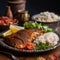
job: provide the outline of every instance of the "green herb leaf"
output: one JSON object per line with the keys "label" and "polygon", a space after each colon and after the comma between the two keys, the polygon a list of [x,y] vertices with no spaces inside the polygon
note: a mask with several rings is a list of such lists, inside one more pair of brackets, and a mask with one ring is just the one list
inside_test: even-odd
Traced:
{"label": "green herb leaf", "polygon": [[52,46],[46,43],[41,43],[41,41],[38,47],[36,44],[35,49],[36,50],[42,50],[47,49],[52,47]]}
{"label": "green herb leaf", "polygon": [[37,22],[30,23],[26,22],[25,21],[24,26],[26,29],[33,28],[41,29],[46,31],[47,32],[54,32],[53,29],[48,27],[48,26],[40,24],[42,23],[38,24]]}

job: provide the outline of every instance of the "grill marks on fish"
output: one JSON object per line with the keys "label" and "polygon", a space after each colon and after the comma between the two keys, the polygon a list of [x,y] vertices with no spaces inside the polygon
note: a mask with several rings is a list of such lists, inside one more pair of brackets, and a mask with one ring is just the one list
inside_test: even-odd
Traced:
{"label": "grill marks on fish", "polygon": [[24,44],[28,41],[32,42],[32,41],[40,35],[46,32],[44,30],[34,29],[24,29],[22,30],[21,30],[13,34],[6,37],[4,37],[6,41],[9,45],[14,46],[18,43],[20,44]]}

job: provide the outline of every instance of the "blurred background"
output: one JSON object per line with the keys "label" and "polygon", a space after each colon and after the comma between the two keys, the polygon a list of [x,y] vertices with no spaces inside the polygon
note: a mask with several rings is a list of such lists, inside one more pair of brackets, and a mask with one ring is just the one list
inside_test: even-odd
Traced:
{"label": "blurred background", "polygon": [[[48,11],[55,12],[55,13],[60,15],[60,2],[57,0],[27,0],[26,6],[26,10],[28,10],[31,16],[33,15],[44,11]],[[5,14],[6,10],[6,7],[8,2],[7,1],[9,0],[0,0],[0,16],[6,15]]]}

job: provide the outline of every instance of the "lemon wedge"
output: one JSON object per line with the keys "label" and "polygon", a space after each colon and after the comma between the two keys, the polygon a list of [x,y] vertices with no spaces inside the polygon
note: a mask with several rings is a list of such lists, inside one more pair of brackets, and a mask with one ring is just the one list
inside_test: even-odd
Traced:
{"label": "lemon wedge", "polygon": [[24,29],[24,27],[22,27],[14,25],[10,25],[9,30],[4,33],[3,32],[3,37],[5,37],[12,34],[17,32],[22,29]]}
{"label": "lemon wedge", "polygon": [[5,37],[12,34],[11,30],[6,31],[4,34],[3,32],[3,37]]}
{"label": "lemon wedge", "polygon": [[10,25],[10,29],[12,33],[15,33],[21,29],[18,28],[14,25]]}

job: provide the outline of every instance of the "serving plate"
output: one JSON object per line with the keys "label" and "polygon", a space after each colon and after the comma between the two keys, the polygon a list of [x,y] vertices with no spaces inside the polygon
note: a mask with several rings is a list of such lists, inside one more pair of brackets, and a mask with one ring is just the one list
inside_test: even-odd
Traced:
{"label": "serving plate", "polygon": [[[20,50],[14,47],[10,46],[5,43],[5,41],[1,36],[1,34],[5,33],[3,32],[1,33],[0,34],[0,45],[7,49],[11,50],[9,51],[14,51],[20,53],[20,54],[23,53],[24,54],[29,53],[27,54],[31,53],[35,53],[34,54],[38,53],[45,52],[52,50],[56,48],[60,45],[60,39],[56,45],[48,49],[42,50]],[[19,28],[22,28],[20,27],[16,26]],[[60,35],[58,35],[59,36],[60,38]],[[24,28],[23,27],[23,29],[24,29]],[[57,33],[57,32],[56,31],[56,33]]]}
{"label": "serving plate", "polygon": [[29,53],[35,53],[46,52],[52,50],[56,48],[60,45],[60,39],[56,45],[48,49],[42,50],[20,50],[16,48],[10,46],[5,43],[3,38],[0,38],[0,45],[12,51],[15,51],[19,53],[24,53],[22,54],[26,53],[24,54]]}

